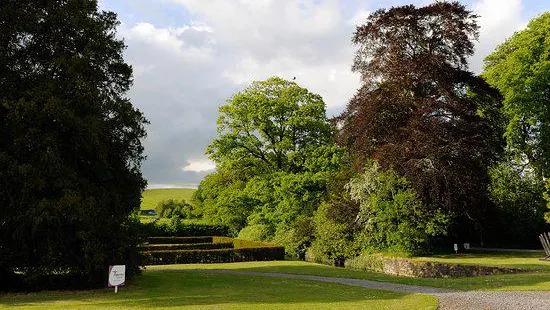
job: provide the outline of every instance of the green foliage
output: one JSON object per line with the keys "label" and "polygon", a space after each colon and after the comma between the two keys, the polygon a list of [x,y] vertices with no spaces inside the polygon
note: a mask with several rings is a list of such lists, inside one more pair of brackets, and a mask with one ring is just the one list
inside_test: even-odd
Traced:
{"label": "green foliage", "polygon": [[[67,276],[89,285],[104,285],[107,275],[105,271],[110,264],[126,264],[129,276],[137,271],[137,265],[131,259],[138,242],[132,234],[131,212],[139,206],[141,193],[146,184],[140,172],[143,149],[140,141],[146,134],[144,126],[146,121],[142,113],[133,107],[126,94],[132,83],[132,67],[123,61],[124,43],[116,37],[117,18],[113,12],[98,11],[96,0],[8,1],[0,2],[0,277],[7,275],[26,278],[46,276]],[[0,284],[10,285],[2,278]]]}
{"label": "green foliage", "polygon": [[[148,238],[149,242],[156,245],[147,247],[142,253],[142,264],[146,265],[169,264],[194,263],[214,263],[268,260],[280,260],[284,259],[284,248],[267,243],[254,241],[234,239],[228,237],[218,236],[215,237],[209,236],[203,237],[168,237],[164,238],[160,237]],[[184,250],[174,249],[164,250],[156,244],[169,244],[173,248],[175,245],[188,247]],[[204,249],[207,242],[213,246],[209,249]]]}
{"label": "green foliage", "polygon": [[146,251],[163,251],[184,250],[195,250],[218,249],[222,249],[233,248],[233,242],[221,243],[213,243],[200,243],[178,244],[154,244],[142,245],[139,250]]}
{"label": "green foliage", "polygon": [[416,254],[425,250],[430,237],[445,234],[451,216],[436,207],[426,205],[421,202],[408,181],[391,170],[382,171],[377,162],[371,162],[365,166],[363,173],[352,179],[348,185],[351,198],[359,204],[357,222],[362,226],[361,237],[365,251],[383,251],[408,254]]}
{"label": "green foliage", "polygon": [[343,150],[333,144],[331,127],[326,117],[324,104],[320,96],[312,93],[292,82],[276,78],[271,78],[265,81],[254,82],[251,86],[229,98],[227,104],[221,107],[218,122],[218,134],[206,151],[217,164],[217,171],[203,179],[194,197],[194,203],[205,219],[229,226],[232,235],[258,240],[275,240],[285,245],[289,254],[302,256],[311,236],[294,225],[299,221],[311,217],[326,193],[326,187],[331,174],[342,165]]}
{"label": "green foliage", "polygon": [[150,251],[142,252],[143,257],[142,264],[147,265],[183,264],[206,263],[224,263],[235,262],[256,261],[283,260],[285,253],[283,247],[266,247],[262,248],[252,248],[230,249],[196,250],[159,251]]}
{"label": "green foliage", "polygon": [[166,222],[154,223],[156,222],[148,223],[140,223],[139,234],[146,237],[157,236],[179,236],[183,237],[188,236],[207,236],[216,235],[221,236],[229,234],[228,227],[220,224],[196,223],[186,223],[176,218],[173,220]]}
{"label": "green foliage", "polygon": [[358,205],[350,200],[344,199],[322,204],[314,216],[315,238],[309,250],[309,260],[332,265],[342,266],[345,259],[356,255],[360,252],[362,247],[360,235],[361,235],[361,228],[355,220],[358,213]]}
{"label": "green foliage", "polygon": [[482,74],[490,84],[498,88],[504,96],[504,105],[501,112],[507,117],[507,123],[505,136],[507,140],[509,149],[513,152],[520,162],[528,163],[538,176],[550,177],[550,86],[550,34],[550,13],[547,12],[530,21],[525,30],[519,31],[496,48],[494,52],[485,58],[484,70]]}
{"label": "green foliage", "polygon": [[[547,203],[547,208],[550,209],[550,180],[547,180],[545,184],[546,184],[546,192],[544,193],[544,197]],[[550,223],[550,211],[546,211],[548,212],[545,212],[544,217],[547,223]]]}
{"label": "green foliage", "polygon": [[290,172],[304,172],[309,164],[305,163],[319,147],[327,145],[331,137],[331,130],[325,114],[325,104],[319,95],[311,93],[304,88],[299,87],[296,83],[274,77],[264,81],[254,82],[247,88],[228,99],[226,104],[220,107],[219,111],[220,115],[217,122],[219,136],[212,141],[208,148],[207,152],[216,163],[223,163],[227,161],[237,162],[240,167],[247,169],[246,173],[263,174],[269,172],[285,171]]}
{"label": "green foliage", "polygon": [[491,214],[493,225],[492,230],[487,238],[487,242],[497,246],[518,247],[523,248],[527,247],[540,246],[538,239],[538,235],[549,227],[544,223],[543,215],[546,209],[546,202],[543,197],[544,187],[544,182],[535,172],[525,169],[519,164],[510,159],[497,165],[490,170],[491,182],[489,186],[492,201],[496,207],[495,211]]}
{"label": "green foliage", "polygon": [[164,200],[158,203],[155,209],[158,217],[172,218],[187,219],[191,219],[199,217],[195,213],[192,205],[183,200],[167,199],[169,200]]}

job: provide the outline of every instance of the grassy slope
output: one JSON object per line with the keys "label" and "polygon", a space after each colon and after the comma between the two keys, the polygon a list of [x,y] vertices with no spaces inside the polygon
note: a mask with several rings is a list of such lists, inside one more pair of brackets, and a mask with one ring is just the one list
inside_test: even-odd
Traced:
{"label": "grassy slope", "polygon": [[35,309],[145,309],[149,308],[194,309],[437,309],[437,302],[434,297],[416,294],[409,294],[372,290],[356,287],[310,281],[201,273],[172,268],[168,269],[150,269],[128,286],[121,289],[118,294],[106,289],[80,292],[45,292],[26,294],[16,294],[0,295],[0,308]]}
{"label": "grassy slope", "polygon": [[[489,276],[457,278],[452,279],[448,278],[433,279],[425,278],[414,278],[393,276],[377,273],[339,268],[304,262],[298,261],[256,262],[225,264],[159,266],[149,267],[153,269],[188,268],[235,269],[246,271],[269,272],[276,272],[325,276],[334,277],[342,277],[383,281],[406,284],[464,290],[550,290],[550,262],[541,262],[534,258],[532,253],[524,254],[524,258],[516,256],[511,257],[507,254],[497,253],[475,258],[479,262],[494,266],[493,262],[498,261],[500,266],[510,266],[522,268],[528,268],[532,270],[527,273]],[[457,261],[455,259],[448,259],[444,257],[433,258],[445,262]],[[465,258],[462,260],[470,260],[474,258]]]}
{"label": "grassy slope", "polygon": [[159,202],[163,200],[172,199],[184,199],[188,202],[190,202],[192,196],[196,189],[182,188],[167,188],[165,189],[149,189],[144,191],[142,196],[141,209],[154,209]]}

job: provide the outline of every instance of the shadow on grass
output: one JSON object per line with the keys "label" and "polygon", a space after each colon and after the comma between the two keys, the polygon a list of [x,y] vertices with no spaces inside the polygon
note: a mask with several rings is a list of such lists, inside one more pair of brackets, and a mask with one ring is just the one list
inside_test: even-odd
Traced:
{"label": "shadow on grass", "polygon": [[357,287],[303,280],[270,278],[224,274],[200,273],[182,270],[156,270],[146,272],[129,286],[122,289],[115,295],[112,291],[100,290],[73,292],[45,292],[26,294],[14,294],[0,295],[0,306],[15,307],[36,306],[40,305],[48,309],[81,308],[81,307],[92,308],[136,309],[192,306],[232,307],[259,309],[263,305],[278,306],[282,308],[307,306],[330,309],[335,303],[340,307],[356,308],[360,307],[377,308],[385,307],[405,309],[410,308],[435,308],[437,302],[431,297],[418,295],[372,290]]}

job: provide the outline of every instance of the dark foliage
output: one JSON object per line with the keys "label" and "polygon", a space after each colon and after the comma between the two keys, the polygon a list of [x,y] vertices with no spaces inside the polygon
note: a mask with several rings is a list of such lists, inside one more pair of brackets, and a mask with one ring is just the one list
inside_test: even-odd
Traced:
{"label": "dark foliage", "polygon": [[227,226],[218,224],[192,223],[188,223],[173,221],[170,223],[163,224],[153,223],[140,223],[140,234],[144,237],[163,236],[167,237],[172,236],[182,237],[193,236],[225,236],[229,234]]}
{"label": "dark foliage", "polygon": [[148,251],[142,253],[143,257],[142,264],[147,265],[172,264],[208,263],[225,263],[234,262],[257,261],[284,260],[285,252],[283,247],[258,247],[256,248],[246,248],[203,250],[190,250],[168,251]]}
{"label": "dark foliage", "polygon": [[140,139],[144,137],[146,120],[140,111],[135,109],[125,95],[132,82],[132,68],[122,60],[124,44],[114,36],[118,22],[113,12],[98,12],[96,0],[70,0],[24,1],[6,0],[0,2],[0,284],[10,286],[10,281],[19,278],[23,286],[31,287],[35,283],[45,283],[44,278],[58,278],[71,279],[61,283],[79,283],[85,286],[105,284],[109,264],[126,264],[129,275],[137,271],[137,262],[131,259],[137,252],[137,241],[129,215],[139,206],[141,193],[146,184],[140,172],[143,149]]}
{"label": "dark foliage", "polygon": [[220,249],[233,248],[233,242],[221,243],[209,243],[205,243],[171,244],[153,244],[143,245],[139,248],[143,251],[155,251],[176,250],[183,250],[216,249]]}
{"label": "dark foliage", "polygon": [[392,168],[401,176],[406,177],[423,202],[456,215],[468,225],[459,225],[469,231],[472,226],[480,230],[488,201],[486,191],[489,180],[487,170],[502,149],[501,130],[491,124],[498,124],[498,108],[501,100],[498,91],[489,86],[485,81],[466,70],[467,57],[473,54],[473,41],[478,35],[478,28],[475,21],[475,16],[459,3],[438,2],[428,6],[417,8],[411,5],[379,10],[370,15],[364,25],[357,27],[352,41],[359,46],[353,66],[354,71],[361,73],[362,85],[345,110],[337,119],[341,129],[338,138],[339,143],[350,148],[359,170],[366,159],[376,159],[384,169]]}

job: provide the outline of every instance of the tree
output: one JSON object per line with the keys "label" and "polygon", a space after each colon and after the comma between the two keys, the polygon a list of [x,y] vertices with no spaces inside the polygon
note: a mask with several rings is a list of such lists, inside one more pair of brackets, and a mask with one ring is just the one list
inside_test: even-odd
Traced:
{"label": "tree", "polygon": [[45,277],[70,276],[72,285],[104,285],[109,264],[126,264],[130,275],[138,269],[135,257],[137,241],[131,233],[130,214],[139,206],[141,193],[146,184],[140,172],[140,164],[144,157],[140,139],[144,137],[146,120],[141,112],[134,108],[125,95],[132,83],[132,68],[123,61],[124,44],[115,34],[118,23],[115,13],[99,11],[95,0],[7,1],[0,2],[0,159],[0,283],[12,289],[17,285],[13,283],[19,276],[19,285],[37,285]]}
{"label": "tree", "polygon": [[230,161],[239,166],[251,175],[279,171],[296,173],[306,171],[314,159],[309,156],[312,152],[317,152],[330,143],[332,134],[331,129],[326,117],[324,102],[320,96],[312,93],[292,82],[273,77],[265,81],[254,82],[251,86],[229,98],[227,104],[220,107],[220,115],[217,122],[219,137],[213,140],[206,151],[216,163],[221,164]]}
{"label": "tree", "polygon": [[358,26],[352,40],[359,46],[352,69],[362,75],[362,85],[337,120],[341,128],[338,139],[340,144],[348,146],[355,158],[358,169],[363,168],[365,159],[376,159],[383,169],[392,169],[407,179],[424,204],[457,216],[471,225],[457,225],[467,230],[473,225],[480,230],[484,207],[487,203],[488,166],[493,163],[501,148],[500,132],[491,120],[498,119],[499,94],[482,79],[467,71],[467,57],[473,54],[473,41],[479,35],[474,15],[458,2],[437,2],[428,6],[417,8],[411,5],[378,10],[370,15],[362,26]]}
{"label": "tree", "polygon": [[527,247],[536,247],[540,246],[538,235],[550,227],[544,220],[544,213],[546,209],[546,203],[543,196],[544,190],[544,183],[533,170],[529,171],[524,169],[508,157],[504,157],[504,160],[490,169],[491,182],[489,186],[490,197],[496,207],[492,219],[493,229],[492,236],[489,236],[493,244],[501,246],[526,248]]}
{"label": "tree", "polygon": [[550,13],[547,12],[529,22],[525,30],[517,32],[510,38],[496,48],[494,52],[485,58],[484,70],[482,74],[490,84],[498,88],[504,96],[502,111],[506,118],[506,130],[505,135],[508,147],[516,162],[528,169],[534,169],[539,178],[550,176],[550,41]]}
{"label": "tree", "polygon": [[320,96],[312,93],[293,82],[274,77],[264,81],[253,82],[249,87],[233,96],[221,107],[218,122],[218,135],[206,149],[211,159],[216,162],[217,170],[202,181],[195,196],[196,202],[206,218],[212,221],[228,225],[234,234],[253,239],[279,239],[283,244],[287,241],[295,245],[287,247],[289,253],[297,255],[292,247],[298,246],[295,240],[307,240],[305,236],[289,236],[290,230],[297,233],[303,231],[292,227],[297,220],[311,217],[326,192],[326,186],[330,173],[340,166],[342,159],[342,150],[334,145],[332,138],[332,129],[326,117],[324,102]]}

